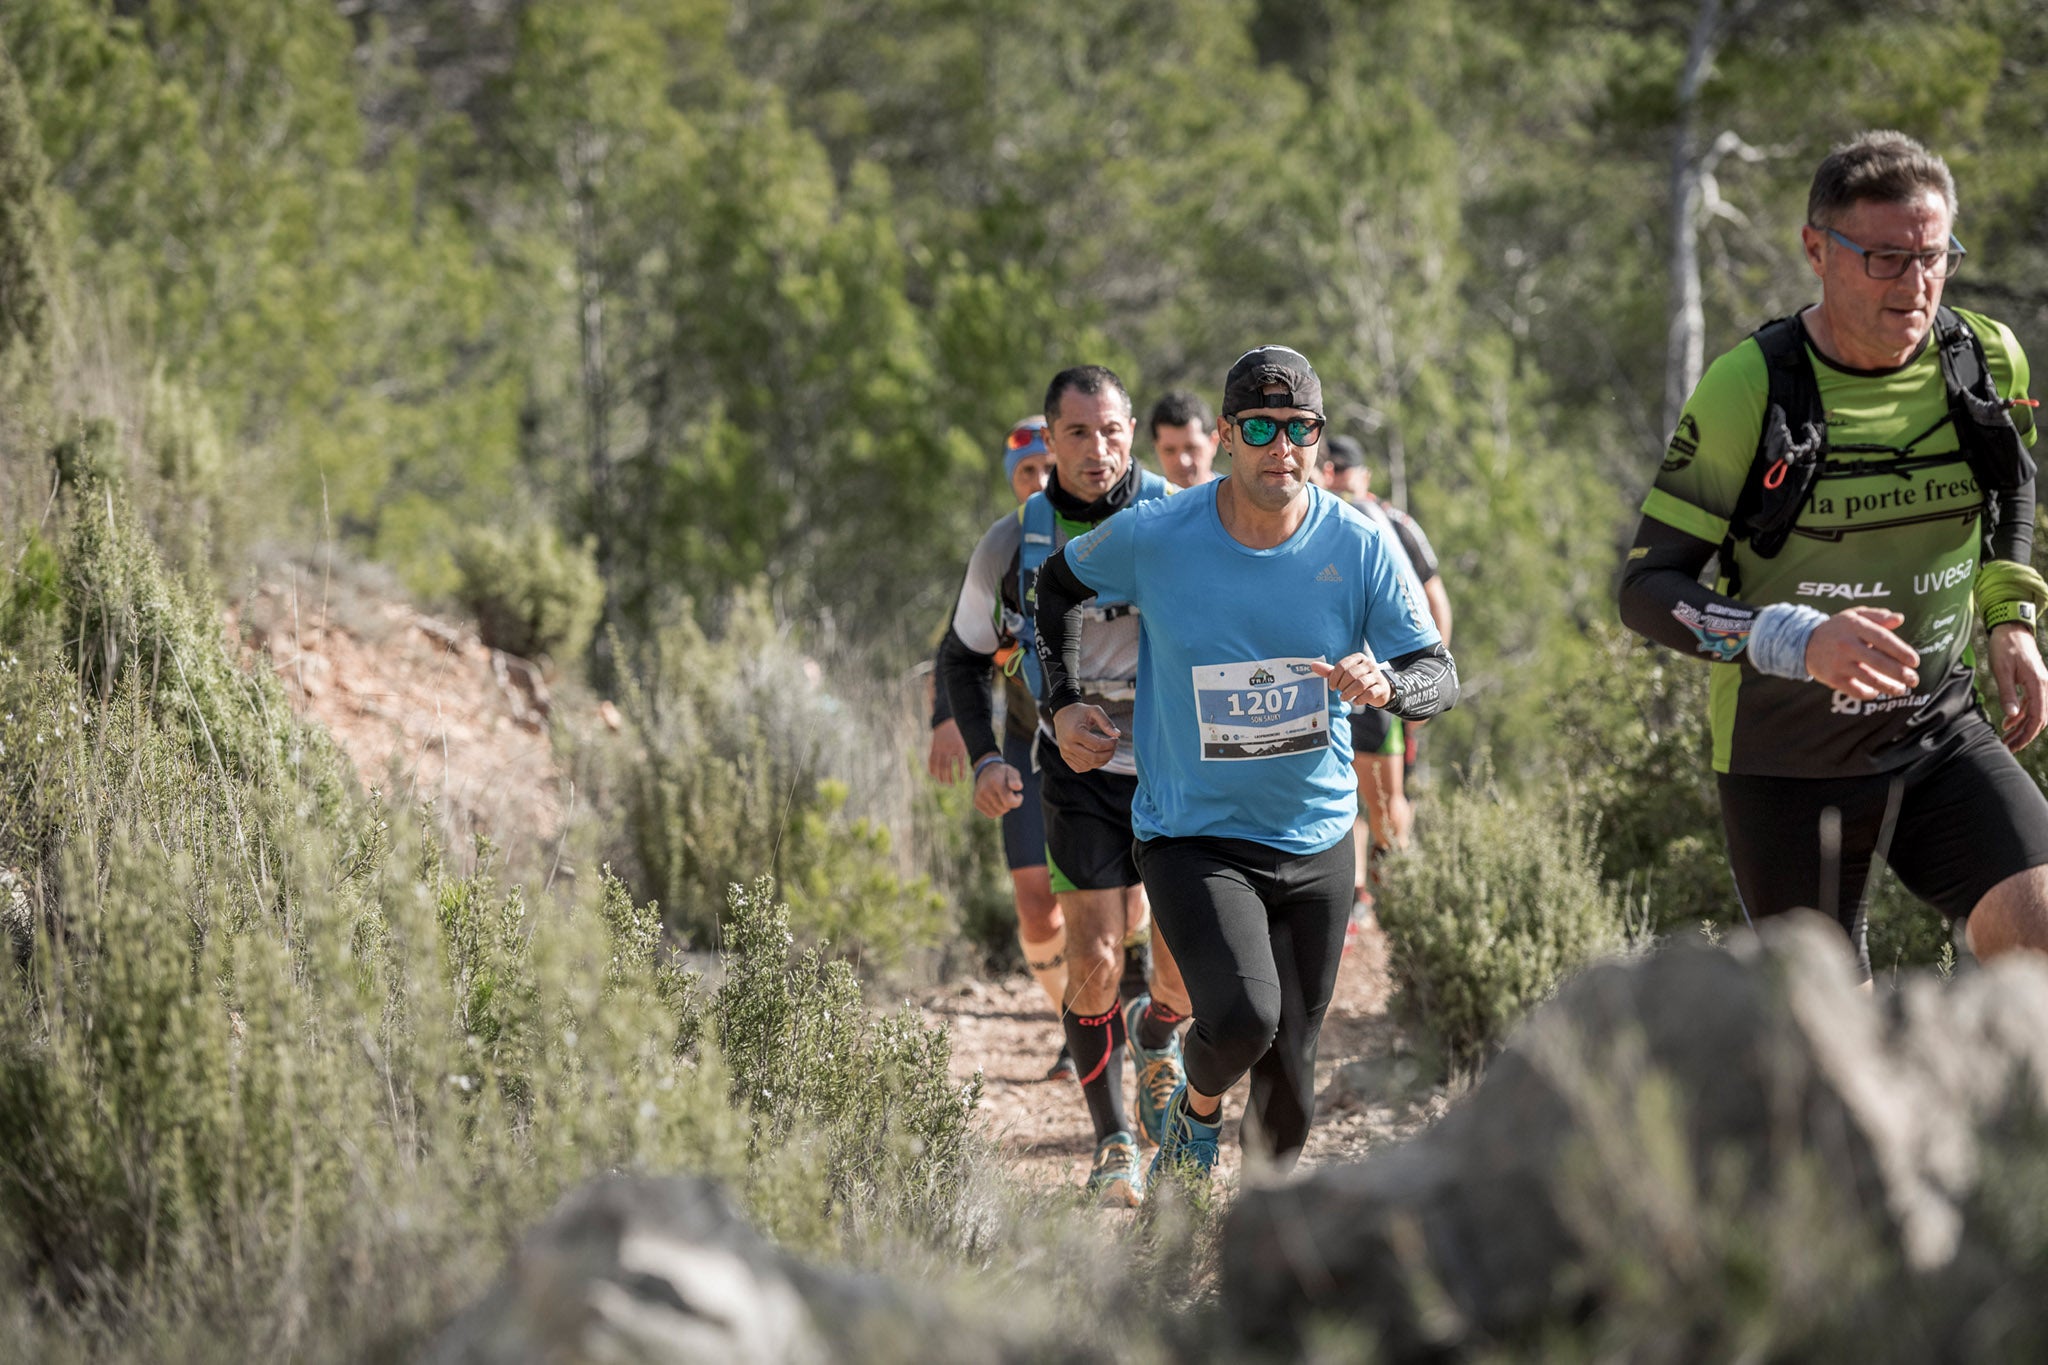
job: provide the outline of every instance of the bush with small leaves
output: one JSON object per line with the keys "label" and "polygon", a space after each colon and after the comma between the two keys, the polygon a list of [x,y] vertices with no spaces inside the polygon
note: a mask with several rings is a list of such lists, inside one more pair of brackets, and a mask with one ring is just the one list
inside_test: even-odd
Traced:
{"label": "bush with small leaves", "polygon": [[1592,668],[1556,699],[1555,718],[1565,739],[1566,785],[1592,823],[1592,840],[1606,878],[1639,903],[1646,903],[1655,926],[1661,930],[1706,920],[1723,926],[1741,921],[1727,864],[1712,771],[1708,726],[1708,667],[1641,639],[1612,624],[1594,627]]}
{"label": "bush with small leaves", "polygon": [[[760,595],[743,595],[729,606],[722,632],[715,637],[686,616],[661,633],[640,685],[629,682],[621,699],[639,746],[623,795],[625,829],[647,893],[662,903],[673,926],[694,943],[713,943],[730,887],[770,874],[800,936],[886,969],[939,942],[949,927],[946,905],[913,860],[894,847],[886,822],[869,813],[904,782],[901,740],[863,703],[847,700],[824,681],[823,670],[797,649]],[[876,750],[887,769],[871,781],[860,775],[876,769]]]}
{"label": "bush with small leaves", "polygon": [[724,936],[727,977],[710,1006],[718,1051],[732,1074],[733,1097],[752,1113],[757,1152],[811,1132],[823,1146],[823,1165],[834,1214],[927,1229],[948,1218],[967,1149],[969,1117],[980,1096],[979,1078],[963,1087],[949,1078],[950,1043],[944,1030],[927,1028],[911,1010],[878,1018],[870,1014],[849,964],[827,959],[814,947],[798,950],[786,907],[775,903],[772,885],[763,878],[748,888],[732,887]]}
{"label": "bush with small leaves", "polygon": [[568,544],[555,528],[537,521],[514,533],[481,526],[468,528],[457,542],[454,561],[459,578],[458,601],[476,617],[481,638],[490,646],[528,659],[546,656],[561,662],[581,657],[603,610],[603,585],[589,546]]}
{"label": "bush with small leaves", "polygon": [[1454,1069],[1477,1066],[1496,1050],[1519,1018],[1551,995],[1566,977],[1601,956],[1623,950],[1628,940],[1620,896],[1603,882],[1588,823],[1580,813],[1551,799],[1504,794],[1483,780],[1444,790],[1420,825],[1414,849],[1388,862],[1387,883],[1375,906],[1391,948],[1392,965],[1401,993],[1441,1042]]}

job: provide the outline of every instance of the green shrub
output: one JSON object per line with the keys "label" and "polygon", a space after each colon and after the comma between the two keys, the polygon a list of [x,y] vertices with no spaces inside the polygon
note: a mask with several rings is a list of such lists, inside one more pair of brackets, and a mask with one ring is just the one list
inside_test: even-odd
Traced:
{"label": "green shrub", "polygon": [[62,565],[53,547],[35,529],[29,529],[11,556],[13,567],[11,586],[5,594],[0,594],[0,640],[18,640],[34,632],[43,624],[53,625],[60,620],[63,606],[62,583]]}
{"label": "green shrub", "polygon": [[1569,788],[1592,823],[1593,842],[1606,878],[1648,909],[1660,931],[1701,920],[1724,924],[1741,921],[1728,866],[1710,758],[1707,695],[1709,668],[1610,624],[1599,624],[1592,632],[1596,649],[1593,669],[1557,697],[1556,721],[1564,738]]}
{"label": "green shrub", "polygon": [[904,790],[904,735],[883,722],[855,685],[838,694],[828,688],[823,670],[795,647],[759,595],[735,600],[716,639],[687,617],[661,632],[642,685],[628,685],[621,700],[640,749],[624,785],[624,822],[647,892],[663,904],[673,925],[694,942],[713,942],[730,886],[768,874],[789,904],[794,931],[809,941],[829,940],[837,951],[888,968],[939,942],[947,927],[946,906],[887,830],[903,818],[891,796]]}
{"label": "green shrub", "polygon": [[733,1097],[754,1114],[756,1151],[812,1133],[821,1144],[833,1213],[903,1227],[934,1228],[951,1215],[968,1144],[967,1118],[980,1098],[979,1078],[962,1088],[947,1073],[951,1045],[944,1030],[924,1027],[913,1010],[876,1018],[863,1001],[860,985],[848,963],[824,959],[815,947],[795,952],[787,907],[775,905],[770,882],[762,878],[748,890],[733,886],[724,937],[727,976],[712,1005],[718,1049],[733,1078]]}
{"label": "green shrub", "polygon": [[4,43],[0,43],[0,392],[10,397],[26,386],[48,383],[47,367],[55,329],[50,294],[58,253],[51,228],[47,186],[48,167],[21,81]]}
{"label": "green shrub", "polygon": [[283,791],[302,787],[325,819],[341,819],[353,784],[347,764],[325,731],[296,720],[280,684],[269,673],[243,671],[225,647],[220,619],[214,604],[166,569],[161,556],[124,497],[100,473],[94,456],[78,478],[68,511],[68,542],[63,558],[64,629],[72,668],[88,693],[107,701],[124,682],[136,689],[136,703],[147,707],[226,783],[246,783],[258,790]]}
{"label": "green shrub", "polygon": [[603,586],[589,546],[569,546],[552,526],[537,521],[518,532],[507,532],[491,527],[469,527],[457,542],[454,559],[459,577],[458,601],[477,618],[481,638],[487,645],[522,657],[567,660],[580,656],[588,645],[603,607]]}
{"label": "green shrub", "polygon": [[1602,879],[1587,820],[1569,805],[1532,797],[1503,795],[1484,781],[1445,790],[1420,824],[1412,851],[1387,863],[1387,882],[1376,908],[1390,945],[1393,971],[1404,997],[1439,1039],[1454,1069],[1482,1063],[1530,1008],[1548,998],[1565,978],[1588,962],[1626,946],[1622,899]]}

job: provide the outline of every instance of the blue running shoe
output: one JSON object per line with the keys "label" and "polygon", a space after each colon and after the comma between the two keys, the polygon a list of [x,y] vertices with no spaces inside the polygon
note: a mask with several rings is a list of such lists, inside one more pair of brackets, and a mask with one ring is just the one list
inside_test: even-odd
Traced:
{"label": "blue running shoe", "polygon": [[1168,1101],[1184,1081],[1181,1044],[1177,1031],[1160,1049],[1145,1049],[1138,1041],[1138,1023],[1151,1003],[1149,995],[1130,1001],[1125,1010],[1128,1044],[1133,1058],[1137,1081],[1136,1104],[1140,1126],[1146,1138],[1155,1144],[1161,1142],[1162,1125]]}
{"label": "blue running shoe", "polygon": [[1179,1167],[1199,1174],[1206,1181],[1217,1160],[1222,1127],[1220,1110],[1217,1123],[1205,1123],[1193,1117],[1187,1108],[1186,1089],[1184,1084],[1173,1092],[1164,1117],[1164,1134],[1150,1167],[1148,1177],[1155,1182],[1163,1172]]}
{"label": "blue running shoe", "polygon": [[1104,1138],[1097,1146],[1086,1188],[1102,1206],[1137,1208],[1143,1200],[1145,1182],[1139,1167],[1137,1144],[1129,1133],[1120,1131]]}

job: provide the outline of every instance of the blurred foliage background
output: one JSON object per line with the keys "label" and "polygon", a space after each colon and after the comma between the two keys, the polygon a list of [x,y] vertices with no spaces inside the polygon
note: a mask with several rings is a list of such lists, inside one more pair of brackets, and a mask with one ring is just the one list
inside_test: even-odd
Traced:
{"label": "blurred foliage background", "polygon": [[207,528],[184,547],[230,585],[252,542],[337,536],[432,600],[460,591],[462,528],[545,526],[593,555],[604,586],[592,661],[601,684],[686,601],[702,608],[763,583],[780,613],[899,669],[941,624],[964,551],[1005,500],[991,448],[1059,365],[1093,359],[1119,368],[1143,407],[1169,384],[1209,391],[1246,346],[1285,337],[1318,361],[1343,425],[1366,441],[1378,490],[1411,507],[1445,552],[1470,700],[1435,729],[1440,760],[1488,747],[1510,782],[1556,749],[1555,699],[1595,664],[1615,554],[1662,441],[1674,246],[1692,239],[1707,356],[1810,294],[1794,239],[1810,168],[1831,143],[1865,125],[1899,125],[1946,153],[1959,173],[1970,265],[1952,292],[2039,341],[2048,325],[2039,222],[2048,169],[2035,76],[2048,53],[2048,14],[2017,0],[1866,2],[1350,5],[1326,0],[1111,0],[1084,13],[1021,2],[580,0],[25,0],[0,12],[44,185],[47,288],[61,295],[57,408],[146,427],[171,518]]}

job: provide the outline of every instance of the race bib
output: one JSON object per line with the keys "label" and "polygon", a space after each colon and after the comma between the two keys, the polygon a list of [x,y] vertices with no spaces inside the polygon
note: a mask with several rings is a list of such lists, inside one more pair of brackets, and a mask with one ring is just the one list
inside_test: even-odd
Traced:
{"label": "race bib", "polygon": [[1327,683],[1310,668],[1313,659],[1283,658],[1199,667],[1192,670],[1203,760],[1240,760],[1268,758],[1323,749],[1329,746],[1329,709]]}

